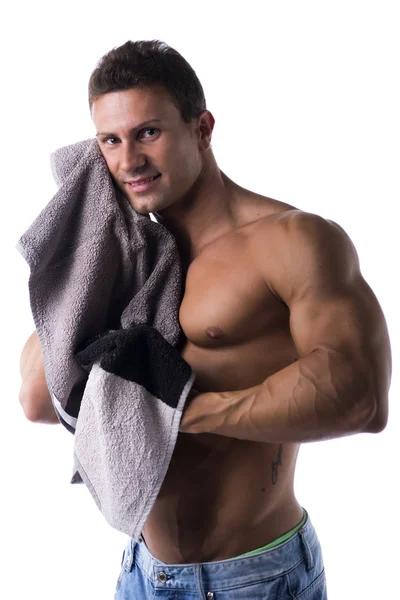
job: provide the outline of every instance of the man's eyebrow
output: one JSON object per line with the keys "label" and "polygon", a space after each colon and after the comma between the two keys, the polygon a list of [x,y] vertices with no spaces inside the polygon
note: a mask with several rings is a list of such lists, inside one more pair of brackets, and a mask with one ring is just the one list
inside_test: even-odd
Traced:
{"label": "man's eyebrow", "polygon": [[[159,123],[162,121],[159,119],[151,119],[146,121],[145,121],[135,127],[131,128],[129,131],[129,133],[135,132],[152,123]],[[95,137],[102,136],[114,136],[117,135],[111,132],[97,132]]]}

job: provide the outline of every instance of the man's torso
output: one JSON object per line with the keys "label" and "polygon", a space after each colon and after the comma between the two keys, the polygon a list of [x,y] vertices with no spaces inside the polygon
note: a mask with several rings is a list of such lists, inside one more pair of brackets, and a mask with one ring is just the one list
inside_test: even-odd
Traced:
{"label": "man's torso", "polygon": [[[302,519],[302,510],[294,496],[292,483],[299,444],[266,444],[207,434],[195,435],[180,433],[173,457],[158,497],[143,531],[148,546],[153,555],[167,563],[204,562],[229,558],[262,546],[294,527]],[[180,309],[179,318],[186,340],[181,354],[197,374],[194,388],[200,392],[223,392],[248,388],[262,383],[268,377],[299,358],[290,333],[288,308],[271,291],[261,275],[255,240],[262,226],[264,232],[273,231],[281,214],[293,207],[248,193],[243,196],[243,224],[233,231],[221,236],[205,247],[191,263],[187,271],[184,297]]]}

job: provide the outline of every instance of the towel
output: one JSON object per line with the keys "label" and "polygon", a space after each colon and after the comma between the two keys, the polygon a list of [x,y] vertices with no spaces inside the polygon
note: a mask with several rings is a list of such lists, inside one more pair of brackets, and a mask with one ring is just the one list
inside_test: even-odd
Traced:
{"label": "towel", "polygon": [[30,267],[29,288],[31,310],[42,349],[47,383],[55,409],[61,423],[74,435],[74,461],[72,483],[85,483],[109,525],[137,540],[163,482],[176,442],[183,409],[196,375],[177,350],[182,337],[178,316],[183,290],[181,264],[174,236],[161,224],[135,212],[125,196],[115,187],[96,139],[91,139],[59,149],[51,156],[52,170],[59,190],[20,239],[17,246]]}

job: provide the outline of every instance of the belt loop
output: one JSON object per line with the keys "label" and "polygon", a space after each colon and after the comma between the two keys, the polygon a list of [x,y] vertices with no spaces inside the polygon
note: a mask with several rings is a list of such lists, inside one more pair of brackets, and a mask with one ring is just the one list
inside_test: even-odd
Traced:
{"label": "belt loop", "polygon": [[306,564],[307,571],[310,572],[314,567],[314,562],[312,553],[308,543],[306,539],[304,527],[299,530],[299,534],[303,544],[305,554]]}
{"label": "belt loop", "polygon": [[129,572],[133,569],[132,568],[134,562],[135,544],[131,539],[131,541],[127,547],[124,557],[123,562],[123,567],[125,571]]}

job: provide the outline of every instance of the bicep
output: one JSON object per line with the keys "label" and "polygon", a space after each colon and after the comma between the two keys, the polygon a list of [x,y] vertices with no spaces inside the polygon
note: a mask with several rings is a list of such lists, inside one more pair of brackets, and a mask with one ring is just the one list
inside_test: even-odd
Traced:
{"label": "bicep", "polygon": [[292,297],[288,305],[290,312],[290,328],[293,340],[301,356],[307,355],[319,347],[324,347],[343,352],[357,353],[366,348],[379,334],[381,312],[372,291],[361,276],[354,278],[353,285],[347,285],[345,289],[334,291],[320,290],[314,285],[300,298]]}
{"label": "bicep", "polygon": [[330,366],[337,373],[342,370],[346,381],[365,380],[375,397],[383,422],[387,411],[387,399],[391,370],[390,344],[385,319],[380,306],[372,290],[362,276],[356,251],[347,234],[337,225],[314,215],[299,214],[289,220],[280,232],[279,254],[275,255],[271,275],[271,282],[274,289],[290,310],[290,328],[292,337],[301,359],[317,351],[325,362],[327,368],[322,371],[322,376],[331,377]]}
{"label": "bicep", "polygon": [[391,375],[391,358],[389,337],[384,316],[377,300],[369,286],[361,277],[354,284],[353,288],[321,298],[311,293],[309,298],[293,303],[290,309],[290,326],[292,337],[301,358],[317,351],[324,367],[321,372],[321,376],[332,381],[344,381],[354,392],[355,400],[366,392],[375,405],[375,414],[370,431],[380,431],[386,426],[388,415],[388,397]]}
{"label": "bicep", "polygon": [[317,216],[304,213],[295,213],[280,230],[279,254],[276,255],[271,275],[273,288],[290,309],[290,326],[294,341],[301,355],[309,353],[318,345],[326,345],[339,350],[351,349],[356,350],[364,346],[366,340],[374,336],[381,325],[381,313],[379,305],[371,289],[361,275],[357,253],[350,239],[341,227],[334,223]]}

